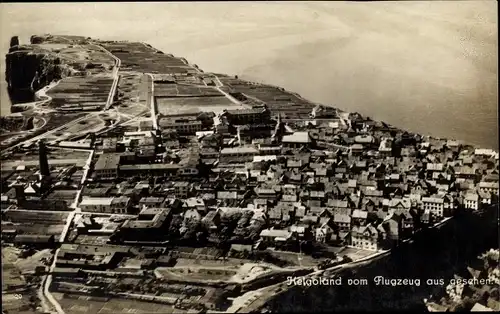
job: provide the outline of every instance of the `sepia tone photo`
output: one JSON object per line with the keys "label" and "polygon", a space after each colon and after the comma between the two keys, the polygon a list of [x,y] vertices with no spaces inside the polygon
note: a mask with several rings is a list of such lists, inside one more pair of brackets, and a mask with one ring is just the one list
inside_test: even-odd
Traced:
{"label": "sepia tone photo", "polygon": [[251,313],[366,311],[500,311],[498,100],[498,1],[377,1],[215,2],[1,3],[0,117],[2,313],[80,314],[137,313]]}

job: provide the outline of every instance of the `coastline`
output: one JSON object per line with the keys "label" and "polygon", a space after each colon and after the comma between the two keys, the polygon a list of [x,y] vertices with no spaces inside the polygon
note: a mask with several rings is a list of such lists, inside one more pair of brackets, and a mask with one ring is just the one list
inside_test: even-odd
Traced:
{"label": "coastline", "polygon": [[[393,257],[394,251],[406,250],[413,245],[413,240],[417,237],[425,237],[433,233],[442,228],[446,229],[451,223],[456,223],[455,216],[444,219],[424,229],[421,229],[414,233],[411,238],[402,240],[400,245],[394,249],[382,250],[365,257],[358,259],[348,263],[337,265],[324,269],[313,269],[311,273],[303,276],[300,278],[307,278],[317,276],[327,276],[334,277],[339,273],[353,269],[361,268],[365,266],[371,266],[376,263]],[[235,310],[248,312],[255,311],[285,294],[291,291],[290,287],[285,287],[283,282],[277,283],[257,290],[253,290],[236,298],[240,298],[246,300],[250,303]],[[121,60],[114,55],[116,61],[113,73],[114,80],[108,95],[107,101],[102,112],[106,111],[110,106],[117,87],[120,76],[118,72]],[[35,92],[36,98],[42,98],[33,103],[36,110],[51,98],[45,93],[60,82],[52,82],[52,83]],[[263,84],[263,86],[275,88],[294,96],[305,102],[304,106],[308,108],[317,104],[307,100],[298,94],[273,85]],[[78,122],[78,119],[48,131],[36,137],[37,139],[65,127],[66,125]],[[151,95],[151,118],[156,121],[153,95]],[[44,283],[46,286],[46,295],[50,295],[49,288],[51,277],[47,277],[50,278]],[[426,139],[443,139],[430,136],[425,136]],[[221,92],[228,98],[233,97],[221,91]],[[78,203],[78,198],[76,198],[74,208]],[[73,218],[67,220],[69,226]],[[395,127],[393,128],[398,131],[405,131]],[[347,114],[349,113],[338,110],[342,114]],[[34,142],[33,138],[25,142]],[[157,128],[153,121],[154,130]],[[184,58],[184,63],[189,64]],[[218,78],[219,84],[223,85]],[[219,90],[221,86],[216,86]],[[383,130],[388,130],[384,126]],[[268,293],[272,296],[267,297]],[[147,44],[144,45],[149,48]]]}

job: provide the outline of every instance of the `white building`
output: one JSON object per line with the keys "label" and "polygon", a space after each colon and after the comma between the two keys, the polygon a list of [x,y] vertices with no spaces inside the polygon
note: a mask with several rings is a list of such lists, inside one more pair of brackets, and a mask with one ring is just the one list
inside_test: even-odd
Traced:
{"label": "white building", "polygon": [[434,216],[439,217],[443,217],[444,215],[444,199],[436,197],[423,197],[421,200],[422,208],[425,212],[425,210],[429,210]]}
{"label": "white building", "polygon": [[353,227],[351,233],[351,245],[357,248],[374,251],[378,251],[378,243],[379,233],[377,229],[370,224],[369,225],[360,227],[358,226]]}
{"label": "white building", "polygon": [[496,182],[484,182],[484,181],[479,183],[478,187],[480,192],[485,192],[498,195],[499,193],[499,184]]}
{"label": "white building", "polygon": [[79,205],[79,206],[83,212],[93,212],[116,213],[126,213],[130,202],[130,197],[116,197],[118,198],[110,197],[84,197]]}
{"label": "white building", "polygon": [[473,194],[469,193],[471,194],[467,194],[464,199],[464,206],[467,210],[468,209],[478,210],[479,206],[479,198],[478,194]]}

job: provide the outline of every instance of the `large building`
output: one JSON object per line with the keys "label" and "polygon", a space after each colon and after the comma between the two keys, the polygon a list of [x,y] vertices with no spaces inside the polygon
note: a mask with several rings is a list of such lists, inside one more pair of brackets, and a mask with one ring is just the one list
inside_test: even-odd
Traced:
{"label": "large building", "polygon": [[183,117],[174,119],[170,118],[162,118],[159,123],[159,126],[163,129],[171,129],[176,130],[178,134],[194,134],[202,130],[202,122],[195,117]]}
{"label": "large building", "polygon": [[95,165],[94,170],[94,177],[99,180],[115,180],[118,176],[118,168],[120,160],[120,154],[112,154],[104,153],[99,156],[98,160]]}
{"label": "large building", "polygon": [[83,197],[83,198],[79,205],[82,211],[86,212],[109,213],[127,213],[131,202],[131,198],[123,196],[121,197]]}
{"label": "large building", "polygon": [[288,148],[293,148],[295,149],[303,147],[309,147],[311,146],[313,141],[308,132],[296,132],[292,134],[284,136],[282,139],[282,143],[283,147]]}
{"label": "large building", "polygon": [[379,234],[378,230],[370,224],[366,226],[356,226],[352,228],[351,235],[351,245],[357,248],[374,251],[378,251]]}
{"label": "large building", "polygon": [[257,124],[264,123],[270,121],[270,113],[266,106],[255,106],[254,108],[248,109],[225,110],[222,115],[226,117],[228,122],[232,125]]}
{"label": "large building", "polygon": [[246,161],[250,162],[253,161],[253,157],[259,154],[259,150],[254,147],[231,147],[227,148],[223,148],[220,153],[220,158],[221,162],[224,162],[233,160]]}
{"label": "large building", "polygon": [[421,200],[422,208],[425,212],[425,210],[429,210],[434,216],[439,217],[443,217],[444,215],[444,199],[436,197],[423,197]]}

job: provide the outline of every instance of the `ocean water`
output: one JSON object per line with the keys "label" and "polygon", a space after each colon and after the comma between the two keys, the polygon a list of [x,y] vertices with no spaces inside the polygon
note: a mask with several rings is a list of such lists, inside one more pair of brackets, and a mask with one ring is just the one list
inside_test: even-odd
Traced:
{"label": "ocean water", "polygon": [[434,2],[404,1],[400,2],[298,2],[256,3],[246,2],[194,3],[102,3],[0,4],[1,26],[1,114],[8,114],[10,105],[6,93],[4,77],[4,57],[11,35],[19,35],[22,42],[27,42],[32,34],[46,33],[90,36],[96,38],[144,41],[165,52],[184,57],[206,71],[238,75],[243,78],[281,86],[319,103],[330,104],[348,111],[355,111],[411,131],[441,137],[454,138],[485,147],[498,149],[498,101],[497,82],[498,68],[497,1],[438,1]]}

